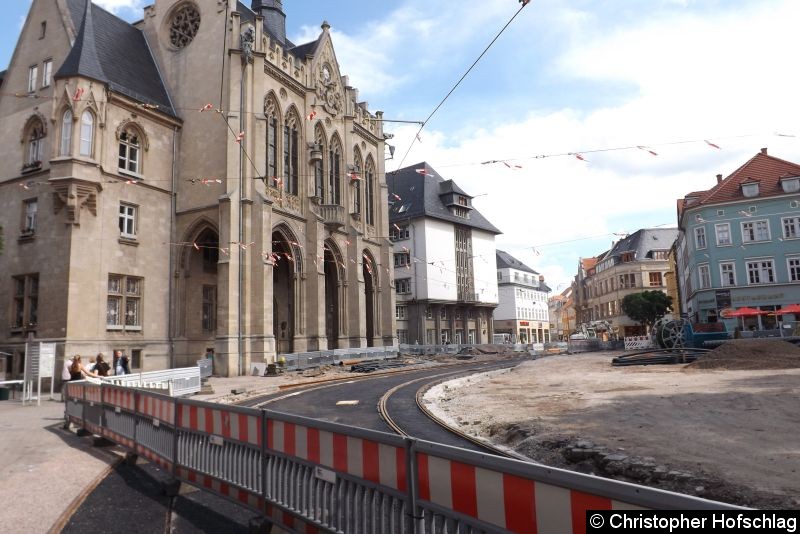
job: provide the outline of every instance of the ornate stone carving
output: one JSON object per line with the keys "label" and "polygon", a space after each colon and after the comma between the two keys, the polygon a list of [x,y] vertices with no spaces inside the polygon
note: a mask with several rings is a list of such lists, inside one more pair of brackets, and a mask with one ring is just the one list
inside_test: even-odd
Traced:
{"label": "ornate stone carving", "polygon": [[299,197],[286,193],[281,189],[270,186],[268,186],[267,191],[268,197],[273,200],[275,204],[282,209],[302,215],[302,209]]}
{"label": "ornate stone carving", "polygon": [[53,183],[54,191],[54,213],[58,214],[65,208],[66,220],[67,224],[80,225],[80,213],[82,208],[86,208],[92,215],[97,216],[97,194],[101,189],[100,184],[73,182]]}
{"label": "ornate stone carving", "polygon": [[337,82],[333,80],[332,67],[325,61],[321,67],[319,72],[317,84],[317,96],[319,101],[324,109],[333,116],[341,113],[343,106],[343,98]]}
{"label": "ornate stone carving", "polygon": [[180,49],[190,44],[198,32],[200,24],[200,15],[196,8],[193,4],[187,4],[175,11],[170,19],[169,36],[170,42],[175,48]]}
{"label": "ornate stone carving", "polygon": [[118,140],[119,142],[121,134],[130,128],[134,131],[139,138],[142,147],[145,151],[149,151],[149,142],[147,137],[144,133],[143,129],[137,122],[130,120],[123,120],[117,128],[115,133],[117,142]]}
{"label": "ornate stone carving", "polygon": [[255,32],[253,26],[247,26],[246,30],[241,33],[240,38],[240,47],[242,51],[242,63],[246,63],[253,60],[253,51],[255,43]]}

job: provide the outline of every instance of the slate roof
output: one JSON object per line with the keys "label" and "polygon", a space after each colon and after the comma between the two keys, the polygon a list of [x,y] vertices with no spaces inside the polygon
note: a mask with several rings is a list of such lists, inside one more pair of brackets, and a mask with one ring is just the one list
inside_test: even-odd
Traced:
{"label": "slate roof", "polygon": [[669,250],[677,238],[679,232],[677,228],[651,228],[649,229],[641,229],[620,240],[604,255],[603,260],[612,257],[620,256],[625,252],[635,252],[635,261],[641,261],[652,258],[652,251]]}
{"label": "slate roof", "polygon": [[[707,191],[693,192],[678,200],[679,217],[686,208],[731,202],[745,199],[741,187],[742,183],[759,182],[759,193],[757,197],[750,197],[749,200],[787,194],[782,190],[781,178],[800,176],[800,165],[769,155],[766,149],[762,150],[727,177]],[[700,198],[688,206],[684,199],[690,196],[700,197]]]}
{"label": "slate roof", "polygon": [[538,275],[539,273],[527,266],[523,263],[506,252],[498,249],[496,252],[496,256],[497,268],[500,269],[509,268]]}
{"label": "slate roof", "polygon": [[87,0],[66,0],[75,27],[79,29],[73,47],[54,77],[84,76],[107,84],[110,90],[123,94],[139,102],[158,105],[160,110],[172,116],[177,116],[150,49],[142,31],[94,4],[89,4]]}
{"label": "slate roof", "polygon": [[[241,19],[249,22],[254,23],[256,15],[252,9],[239,0],[237,0],[237,6],[236,11],[241,14]],[[287,37],[284,44],[286,50],[293,54],[297,57],[301,59],[305,58],[305,53],[301,54],[295,51],[298,47],[291,42]],[[274,39],[280,40],[268,26],[267,21],[265,18],[263,30]],[[305,46],[317,43],[314,41],[300,46]]]}
{"label": "slate roof", "polygon": [[[503,233],[493,225],[477,210],[473,208],[469,213],[469,218],[464,218],[454,215],[444,204],[442,200],[442,184],[446,182],[436,171],[424,162],[395,171],[386,173],[390,205],[389,218],[391,222],[422,217],[429,217],[498,234]],[[416,172],[417,169],[425,169],[425,175]]]}

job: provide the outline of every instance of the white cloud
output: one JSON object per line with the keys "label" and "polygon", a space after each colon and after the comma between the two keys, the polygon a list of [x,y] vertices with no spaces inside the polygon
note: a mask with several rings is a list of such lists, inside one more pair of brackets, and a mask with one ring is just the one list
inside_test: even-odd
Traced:
{"label": "white cloud", "polygon": [[[497,244],[544,274],[552,288],[574,276],[579,257],[600,253],[610,245],[614,232],[661,224],[676,225],[675,200],[688,192],[713,187],[716,173],[728,175],[766,145],[772,155],[799,162],[800,146],[797,139],[770,135],[777,130],[796,134],[800,116],[794,93],[800,75],[787,62],[786,51],[794,49],[792,23],[800,18],[800,4],[788,1],[758,2],[735,12],[689,13],[684,10],[606,32],[592,16],[573,11],[547,14],[542,16],[572,20],[581,29],[582,39],[566,39],[567,47],[553,57],[551,72],[560,76],[564,86],[578,82],[599,88],[620,83],[631,89],[618,104],[592,109],[562,109],[524,114],[517,122],[490,129],[466,132],[423,131],[423,143],[415,145],[404,166],[424,159],[471,194],[490,193],[475,199],[475,207],[504,232]],[[583,154],[589,163],[567,156],[517,160],[524,168],[514,171],[502,165],[466,165],[493,159],[527,157],[609,147],[645,145],[652,145],[658,157],[637,149]],[[413,138],[414,127],[394,128],[397,156],[386,168],[392,171]],[[540,248],[542,256],[533,256],[532,246],[604,234],[600,239]],[[724,150],[716,150],[702,141],[709,137]]]}
{"label": "white cloud", "polygon": [[143,0],[93,0],[94,3],[113,13],[118,14],[124,10],[136,11],[141,9],[143,4]]}
{"label": "white cloud", "polygon": [[[484,46],[488,41],[487,28],[499,28],[501,20],[508,18],[514,7],[509,8],[509,0],[472,0],[462,3],[455,18],[451,0],[407,0],[381,20],[364,23],[358,31],[347,34],[340,31],[334,25],[331,29],[333,44],[344,75],[349,75],[351,85],[358,88],[362,98],[378,99],[407,90],[417,84],[427,84],[425,73],[440,68],[443,63],[467,64],[473,57],[473,51],[477,45]],[[298,34],[291,36],[292,42],[301,43],[316,40],[321,30],[316,26],[303,26]]]}

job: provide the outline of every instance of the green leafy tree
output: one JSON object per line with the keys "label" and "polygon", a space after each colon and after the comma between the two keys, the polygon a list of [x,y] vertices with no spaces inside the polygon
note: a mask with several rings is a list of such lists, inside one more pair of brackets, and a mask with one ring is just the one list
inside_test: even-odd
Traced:
{"label": "green leafy tree", "polygon": [[622,311],[631,319],[640,323],[648,328],[654,324],[656,320],[662,317],[672,309],[672,298],[664,293],[656,290],[652,291],[647,290],[642,292],[627,295],[622,299],[621,306]]}

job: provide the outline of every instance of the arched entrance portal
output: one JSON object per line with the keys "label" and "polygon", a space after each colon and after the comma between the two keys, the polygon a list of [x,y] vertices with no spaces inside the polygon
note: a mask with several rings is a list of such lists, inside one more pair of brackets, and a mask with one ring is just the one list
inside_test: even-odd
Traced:
{"label": "arched entrance portal", "polygon": [[273,269],[273,329],[276,340],[276,349],[278,354],[294,352],[294,337],[295,333],[294,314],[294,263],[295,259],[289,242],[281,232],[276,231],[272,234],[273,258],[275,262]]}
{"label": "arched entrance portal", "polygon": [[[217,288],[218,284],[219,240],[218,234],[212,222],[203,218],[197,221],[183,235],[183,241],[193,244],[182,248],[178,260],[180,275],[176,279],[173,335],[175,339],[175,365],[181,367],[192,365],[199,357],[215,347],[217,332],[218,304]],[[222,370],[217,366],[216,371]]]}
{"label": "arched entrance portal", "polygon": [[324,250],[325,297],[325,323],[327,342],[327,348],[331,350],[339,348],[338,343],[339,333],[340,329],[339,324],[339,265],[337,260],[337,256],[330,247],[332,246],[326,243]]}
{"label": "arched entrance portal", "polygon": [[367,346],[370,347],[374,346],[375,326],[375,268],[375,264],[365,252],[362,256],[362,269],[364,281],[365,301],[365,317]]}

